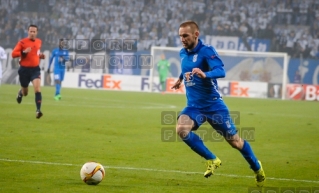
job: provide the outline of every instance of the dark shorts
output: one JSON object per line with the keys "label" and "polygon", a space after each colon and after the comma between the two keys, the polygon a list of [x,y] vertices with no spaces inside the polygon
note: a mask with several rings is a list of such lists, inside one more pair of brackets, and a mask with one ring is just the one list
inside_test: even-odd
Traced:
{"label": "dark shorts", "polygon": [[19,70],[18,70],[20,85],[25,88],[35,79],[39,78],[40,79],[41,77],[40,68],[39,66],[35,67],[26,67],[20,66]]}

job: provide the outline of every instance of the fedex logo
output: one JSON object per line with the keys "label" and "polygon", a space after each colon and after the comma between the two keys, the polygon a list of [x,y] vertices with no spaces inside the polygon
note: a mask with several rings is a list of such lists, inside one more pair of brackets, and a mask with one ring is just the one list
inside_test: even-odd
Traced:
{"label": "fedex logo", "polygon": [[185,90],[185,87],[183,83],[181,83],[180,88],[176,90],[175,89],[171,89],[173,85],[174,85],[177,80],[176,78],[168,78],[166,82],[166,91],[172,93],[185,93],[184,88]]}
{"label": "fedex logo", "polygon": [[78,87],[93,88],[100,88],[117,90],[121,90],[121,80],[114,80],[111,75],[102,75],[100,79],[96,79],[88,78],[87,79],[86,74],[79,74],[78,85]]}
{"label": "fedex logo", "polygon": [[[150,82],[148,77],[145,77],[141,79],[141,89],[142,91],[150,89]],[[160,83],[154,83],[153,81],[153,90],[158,91],[160,91],[161,90]]]}
{"label": "fedex logo", "polygon": [[239,85],[239,82],[229,82],[227,86],[219,86],[219,92],[224,96],[236,96],[245,97],[249,97],[248,90],[249,92],[249,87],[244,87]]}
{"label": "fedex logo", "polygon": [[[179,89],[175,90],[170,88],[173,86],[177,79],[173,78],[167,78],[166,83],[166,92],[173,93],[184,93],[184,85],[182,84]],[[142,91],[151,89],[150,88],[150,82],[149,77],[143,77],[141,80],[141,89]],[[153,82],[153,90],[156,91],[161,92],[161,84],[159,83]]]}

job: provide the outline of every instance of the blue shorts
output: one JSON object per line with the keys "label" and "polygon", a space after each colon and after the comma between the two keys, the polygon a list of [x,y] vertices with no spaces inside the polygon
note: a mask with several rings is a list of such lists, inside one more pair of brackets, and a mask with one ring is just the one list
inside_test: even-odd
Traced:
{"label": "blue shorts", "polygon": [[54,71],[54,80],[57,80],[62,82],[64,80],[65,70],[61,70],[59,71]]}
{"label": "blue shorts", "polygon": [[229,111],[225,104],[224,103],[224,107],[220,108],[217,109],[219,110],[213,110],[209,108],[205,108],[201,109],[193,107],[187,107],[182,110],[178,116],[178,117],[183,114],[189,116],[194,122],[194,126],[191,130],[197,130],[201,125],[207,121],[216,131],[225,137],[233,136],[233,135],[237,134],[237,130],[233,122],[229,113]]}
{"label": "blue shorts", "polygon": [[40,68],[39,66],[35,67],[26,67],[20,66],[18,71],[19,77],[19,79],[21,87],[27,88],[31,82],[35,79],[39,78],[40,79],[41,77]]}

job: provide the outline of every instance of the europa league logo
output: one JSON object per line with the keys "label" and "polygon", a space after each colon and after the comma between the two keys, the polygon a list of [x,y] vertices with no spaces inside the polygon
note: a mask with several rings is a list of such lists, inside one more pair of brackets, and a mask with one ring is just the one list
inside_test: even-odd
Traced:
{"label": "europa league logo", "polygon": [[280,84],[269,84],[269,88],[268,97],[275,98],[281,98],[281,91],[282,85]]}
{"label": "europa league logo", "polygon": [[274,98],[278,98],[279,97],[280,85],[276,85],[278,84],[274,85],[273,84],[274,94]]}

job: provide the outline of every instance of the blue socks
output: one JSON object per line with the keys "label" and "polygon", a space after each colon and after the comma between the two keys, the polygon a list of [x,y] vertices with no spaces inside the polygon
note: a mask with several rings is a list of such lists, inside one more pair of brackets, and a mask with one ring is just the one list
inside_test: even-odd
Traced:
{"label": "blue socks", "polygon": [[202,140],[199,136],[191,131],[188,134],[183,140],[191,149],[199,155],[203,157],[207,160],[211,159],[215,159],[216,157],[211,151],[207,149]]}
{"label": "blue socks", "polygon": [[61,84],[55,84],[56,90],[55,96],[60,94],[61,86]]}
{"label": "blue socks", "polygon": [[42,101],[42,97],[41,92],[37,92],[36,94],[35,92],[35,100],[37,111],[40,111]]}
{"label": "blue socks", "polygon": [[[189,132],[188,134],[183,140],[192,150],[202,157],[203,157],[207,160],[211,159],[215,159],[216,157],[211,151],[207,149],[202,140],[198,135],[192,132]],[[260,164],[259,166],[258,160],[254,154],[249,143],[245,140],[244,139],[244,144],[242,149],[240,151],[243,156],[249,164],[252,170],[257,171],[260,169]]]}
{"label": "blue socks", "polygon": [[245,140],[244,139],[244,144],[242,149],[240,151],[243,156],[249,164],[252,170],[254,171],[258,171],[260,168],[260,166],[256,157],[253,152],[249,143]]}
{"label": "blue socks", "polygon": [[[192,132],[189,132],[188,134],[183,140],[192,150],[202,157],[203,157],[207,160],[211,159],[215,159],[216,157],[211,151],[207,149],[202,140],[198,135]],[[243,156],[249,164],[252,170],[257,171],[260,169],[260,164],[259,166],[258,160],[254,154],[249,143],[245,140],[244,139],[244,144],[242,149],[240,151]]]}

